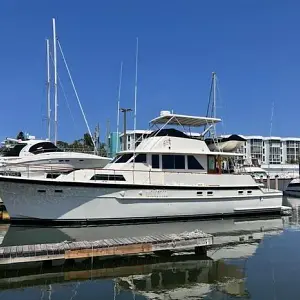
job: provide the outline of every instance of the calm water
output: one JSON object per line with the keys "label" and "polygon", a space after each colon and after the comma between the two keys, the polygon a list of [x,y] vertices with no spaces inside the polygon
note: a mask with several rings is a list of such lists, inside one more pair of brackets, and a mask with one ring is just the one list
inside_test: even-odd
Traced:
{"label": "calm water", "polygon": [[[51,242],[57,242],[67,240],[88,240],[112,237],[135,236],[159,233],[174,233],[189,230],[199,229],[214,234],[215,240],[223,245],[208,251],[207,257],[199,257],[191,254],[177,255],[170,258],[139,258],[121,259],[103,262],[97,261],[93,263],[85,261],[78,262],[72,265],[58,265],[47,269],[35,264],[30,269],[17,267],[8,269],[0,269],[0,299],[31,299],[75,299],[80,300],[103,299],[237,299],[298,299],[300,294],[300,278],[299,274],[300,256],[300,211],[296,205],[300,204],[300,199],[294,199],[288,198],[288,203],[294,207],[293,215],[288,217],[268,217],[256,219],[233,219],[122,226],[70,228],[45,227],[43,228],[0,225],[0,231],[2,246]],[[241,238],[248,239],[250,236],[253,240],[262,239],[261,241],[244,244],[239,243],[231,244]]]}

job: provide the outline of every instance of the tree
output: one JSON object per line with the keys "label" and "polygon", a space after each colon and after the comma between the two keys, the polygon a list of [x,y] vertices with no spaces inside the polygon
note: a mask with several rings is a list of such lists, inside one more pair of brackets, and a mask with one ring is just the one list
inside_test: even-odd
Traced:
{"label": "tree", "polygon": [[67,142],[61,141],[57,141],[57,147],[63,149],[65,149],[69,147],[69,144]]}
{"label": "tree", "polygon": [[17,136],[17,139],[20,140],[24,141],[25,140],[25,136],[23,132],[24,131],[20,131]]}
{"label": "tree", "polygon": [[100,143],[98,154],[101,156],[105,156],[106,158],[107,154],[107,148],[105,143]]}
{"label": "tree", "polygon": [[93,147],[93,142],[91,137],[89,133],[85,133],[83,138],[84,144],[85,146],[89,147]]}

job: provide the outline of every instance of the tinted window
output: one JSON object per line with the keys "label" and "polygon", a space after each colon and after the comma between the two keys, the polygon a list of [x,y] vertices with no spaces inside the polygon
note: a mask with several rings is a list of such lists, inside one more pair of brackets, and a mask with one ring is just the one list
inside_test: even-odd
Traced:
{"label": "tinted window", "polygon": [[189,155],[188,158],[188,169],[199,170],[203,170],[204,168],[202,166],[194,156]]}
{"label": "tinted window", "polygon": [[135,162],[140,163],[145,163],[147,162],[146,155],[147,154],[138,154],[135,158]]}
{"label": "tinted window", "polygon": [[60,151],[53,143],[49,142],[43,142],[33,145],[29,150],[29,152],[36,154],[41,153],[51,152],[55,152]]}
{"label": "tinted window", "polygon": [[177,155],[173,156],[175,157],[175,169],[185,169],[185,156],[181,155]]}
{"label": "tinted window", "polygon": [[112,181],[125,181],[125,179],[123,175],[106,174],[94,174],[96,175],[92,176],[90,180],[95,180]]}
{"label": "tinted window", "polygon": [[157,154],[153,155],[152,156],[152,168],[159,168],[159,155],[155,155]]}
{"label": "tinted window", "polygon": [[162,155],[162,165],[163,169],[185,169],[185,160],[183,155]]}
{"label": "tinted window", "polygon": [[134,154],[130,153],[128,154],[123,154],[119,159],[114,162],[116,163],[125,163],[131,159],[133,155]]}
{"label": "tinted window", "polygon": [[8,157],[13,156],[19,156],[19,155],[21,151],[27,144],[18,144],[16,145],[12,148],[5,149],[3,155],[4,156]]}
{"label": "tinted window", "polygon": [[112,163],[114,163],[122,156],[118,155],[110,162]]}
{"label": "tinted window", "polygon": [[174,169],[175,166],[174,161],[174,155],[162,155],[162,168],[165,169]]}

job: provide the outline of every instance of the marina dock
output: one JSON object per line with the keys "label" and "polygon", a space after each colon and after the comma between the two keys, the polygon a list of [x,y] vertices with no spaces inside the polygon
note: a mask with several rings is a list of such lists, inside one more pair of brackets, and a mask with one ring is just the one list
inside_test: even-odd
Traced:
{"label": "marina dock", "polygon": [[13,246],[0,248],[0,265],[4,265],[20,263],[39,262],[50,262],[56,260],[84,259],[87,258],[92,259],[97,257],[106,258],[114,256],[146,255],[151,253],[160,254],[167,254],[181,251],[194,250],[196,254],[206,254],[206,247],[213,244],[213,236],[198,230],[191,232],[186,232],[179,234],[171,234],[136,237],[106,239],[94,241],[68,242],[67,241],[59,243]]}

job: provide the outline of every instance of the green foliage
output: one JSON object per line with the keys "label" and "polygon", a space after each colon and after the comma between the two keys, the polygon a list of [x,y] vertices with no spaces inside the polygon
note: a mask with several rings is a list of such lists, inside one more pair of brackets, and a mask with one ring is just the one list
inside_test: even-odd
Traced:
{"label": "green foliage", "polygon": [[25,136],[23,132],[24,131],[20,131],[17,136],[16,139],[21,140],[25,140]]}
{"label": "green foliage", "polygon": [[[92,139],[89,133],[85,133],[82,139],[75,140],[71,143],[67,143],[63,141],[59,141],[57,142],[57,146],[62,149],[69,151],[83,152],[88,153],[93,153],[94,151],[94,147]],[[98,155],[103,156],[107,156],[106,144],[101,142],[98,146]]]}
{"label": "green foliage", "polygon": [[89,133],[85,133],[83,138],[84,144],[85,146],[89,147],[93,147],[93,142],[91,137]]}

